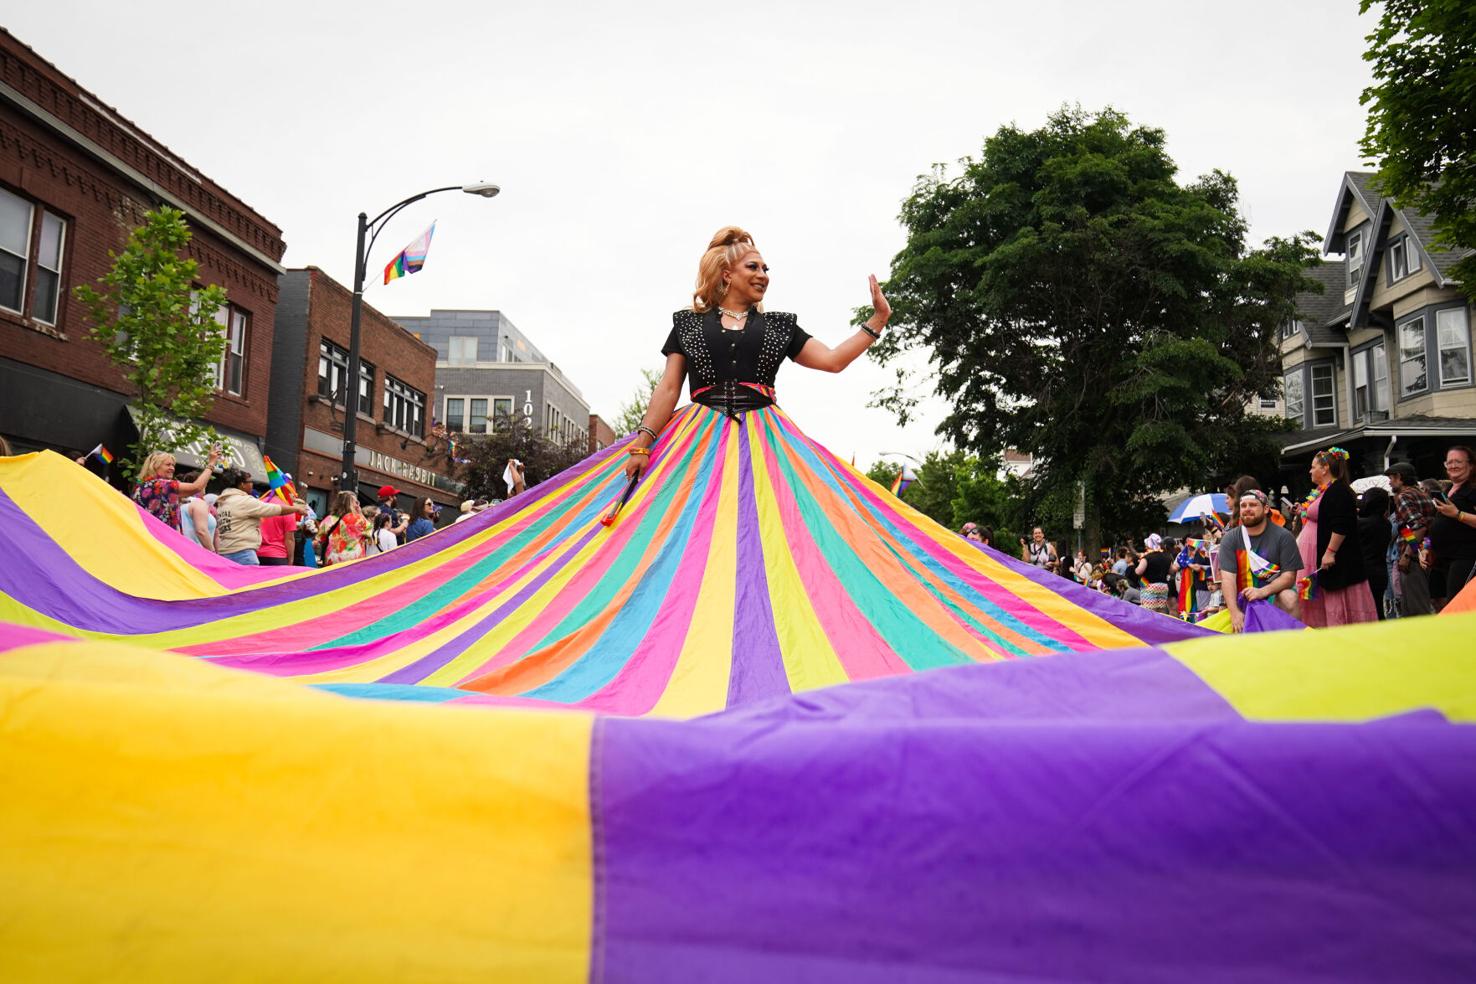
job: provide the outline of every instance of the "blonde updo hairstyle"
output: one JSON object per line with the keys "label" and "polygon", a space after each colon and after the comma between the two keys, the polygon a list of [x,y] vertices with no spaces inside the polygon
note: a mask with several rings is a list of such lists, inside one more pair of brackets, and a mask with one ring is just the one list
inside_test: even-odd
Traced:
{"label": "blonde updo hairstyle", "polygon": [[738,226],[726,226],[715,233],[700,261],[693,301],[693,310],[700,313],[715,309],[719,306],[724,292],[723,275],[746,254],[757,250],[750,234]]}
{"label": "blonde updo hairstyle", "polygon": [[146,482],[158,477],[166,462],[177,461],[172,453],[165,451],[157,451],[149,454],[144,461],[140,471],[139,482]]}

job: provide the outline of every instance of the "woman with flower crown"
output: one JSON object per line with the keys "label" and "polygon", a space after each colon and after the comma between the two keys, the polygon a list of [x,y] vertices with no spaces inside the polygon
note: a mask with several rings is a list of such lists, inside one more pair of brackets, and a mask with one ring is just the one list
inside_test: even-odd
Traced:
{"label": "woman with flower crown", "polygon": [[1308,472],[1315,488],[1299,509],[1302,526],[1298,535],[1298,545],[1303,562],[1301,617],[1308,626],[1321,627],[1378,620],[1377,609],[1367,585],[1358,530],[1356,497],[1349,484],[1348,451],[1335,447],[1315,454]]}

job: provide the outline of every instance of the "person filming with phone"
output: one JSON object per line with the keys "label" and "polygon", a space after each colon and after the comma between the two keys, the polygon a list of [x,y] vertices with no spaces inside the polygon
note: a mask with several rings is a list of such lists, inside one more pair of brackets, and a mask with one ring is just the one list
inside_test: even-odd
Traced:
{"label": "person filming with phone", "polygon": [[1437,515],[1430,527],[1429,585],[1433,607],[1438,611],[1463,588],[1476,564],[1476,489],[1472,485],[1472,451],[1468,446],[1458,445],[1448,449],[1444,462],[1446,473],[1452,484],[1449,492],[1432,497]]}

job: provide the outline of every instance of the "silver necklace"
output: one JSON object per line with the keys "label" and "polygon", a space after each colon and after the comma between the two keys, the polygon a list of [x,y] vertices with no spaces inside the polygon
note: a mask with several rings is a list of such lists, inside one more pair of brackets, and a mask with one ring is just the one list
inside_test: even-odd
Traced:
{"label": "silver necklace", "polygon": [[746,319],[749,313],[748,311],[738,312],[731,311],[725,308],[719,307],[720,313],[737,321],[742,321]]}

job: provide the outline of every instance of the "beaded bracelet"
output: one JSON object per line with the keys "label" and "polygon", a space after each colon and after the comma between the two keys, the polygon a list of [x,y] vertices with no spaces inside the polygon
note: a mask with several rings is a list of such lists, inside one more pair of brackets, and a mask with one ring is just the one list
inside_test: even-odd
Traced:
{"label": "beaded bracelet", "polygon": [[646,448],[633,447],[628,449],[628,453],[632,455],[643,455],[649,457],[650,453],[650,450]]}
{"label": "beaded bracelet", "polygon": [[642,424],[637,429],[637,433],[643,433],[649,435],[653,442],[659,439],[659,435],[652,429]]}

